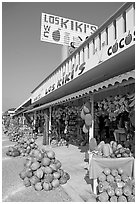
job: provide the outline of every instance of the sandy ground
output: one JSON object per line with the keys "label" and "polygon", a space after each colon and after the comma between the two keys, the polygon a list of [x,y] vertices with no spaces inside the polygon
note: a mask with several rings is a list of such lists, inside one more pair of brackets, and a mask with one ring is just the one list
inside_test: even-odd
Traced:
{"label": "sandy ground", "polygon": [[5,202],[70,202],[72,201],[70,197],[61,186],[58,188],[54,190],[48,192],[42,191],[38,192],[36,191],[31,187],[26,188],[23,184],[23,183],[19,176],[20,171],[23,169],[23,164],[26,158],[18,157],[15,158],[6,156],[6,152],[8,148],[8,146],[16,144],[13,142],[8,141],[8,137],[3,134],[2,139],[2,201]]}

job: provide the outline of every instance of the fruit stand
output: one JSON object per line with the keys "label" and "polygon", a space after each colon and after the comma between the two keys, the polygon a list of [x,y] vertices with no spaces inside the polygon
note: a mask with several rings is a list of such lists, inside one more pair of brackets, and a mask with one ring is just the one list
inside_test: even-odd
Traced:
{"label": "fruit stand", "polygon": [[[130,202],[130,201],[134,202],[135,198],[134,187],[134,158],[132,153],[129,148],[124,147],[120,144],[119,144],[115,141],[111,141],[110,144],[103,141],[102,141],[97,145],[94,140],[95,140],[95,138],[91,139],[93,140],[89,145],[90,150],[89,153],[89,177],[92,181],[92,187],[93,191],[97,196],[97,200],[99,200],[99,202]],[[93,143],[94,141],[94,146],[93,147]]]}
{"label": "fruit stand", "polygon": [[102,172],[99,176],[98,179],[97,192],[97,196],[96,198],[97,202],[135,202],[135,180],[136,179],[132,178],[125,173],[125,170],[120,167],[118,168],[111,168],[113,169],[108,168],[104,168]]}
{"label": "fruit stand", "polygon": [[96,190],[97,184],[97,179],[100,175],[102,172],[104,168],[116,169],[120,168],[124,169],[125,172],[128,176],[133,177],[134,171],[134,159],[133,157],[121,158],[102,158],[95,156],[91,153],[89,157],[89,178],[94,180],[93,184],[94,183],[93,187],[95,195],[97,192],[97,188]]}
{"label": "fruit stand", "polygon": [[[97,201],[102,202],[134,202],[135,198],[134,191],[134,184],[130,185],[134,179],[134,168],[135,146],[135,118],[134,114],[135,108],[135,104],[134,83],[132,84],[128,84],[118,87],[112,86],[110,90],[104,90],[95,94],[94,95],[94,100],[89,100],[88,98],[81,111],[81,117],[85,123],[83,127],[83,132],[88,132],[89,136],[89,177],[92,181],[93,192],[97,195]],[[104,178],[103,182],[106,184],[101,184],[99,179],[102,174],[106,168],[111,172],[107,175],[103,174]],[[121,174],[113,175],[113,171],[117,171],[120,167],[124,172]],[[102,185],[106,186],[100,190],[97,189]],[[128,189],[128,193],[126,193],[124,189]],[[124,174],[127,179],[128,180],[124,180]],[[92,129],[92,134],[90,133],[90,129]],[[109,177],[111,178],[109,181]]]}

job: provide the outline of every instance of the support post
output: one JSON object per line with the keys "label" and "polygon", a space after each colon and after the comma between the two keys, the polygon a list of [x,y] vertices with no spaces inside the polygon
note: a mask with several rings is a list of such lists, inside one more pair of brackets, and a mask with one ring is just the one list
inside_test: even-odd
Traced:
{"label": "support post", "polygon": [[92,95],[90,96],[91,110],[92,120],[92,124],[90,128],[89,129],[89,142],[90,142],[91,138],[94,138],[94,95]]}
{"label": "support post", "polygon": [[36,120],[36,110],[34,113],[34,122],[33,123],[35,128]]}
{"label": "support post", "polygon": [[[93,137],[94,139],[94,97],[93,93],[90,97],[91,108],[91,112],[90,112],[92,116],[92,124],[89,130],[89,144],[90,142],[90,141]],[[94,192],[96,194],[97,193],[96,190],[96,185],[97,179],[93,179],[92,188],[91,192]],[[91,160],[93,155],[92,154],[90,151],[91,150],[88,151],[89,155],[89,165],[90,167]]]}
{"label": "support post", "polygon": [[43,145],[48,145],[49,141],[49,133],[48,135],[49,131],[49,119],[48,114],[48,110],[47,108],[44,112],[44,116],[45,120],[44,127],[43,140]]}
{"label": "support post", "polygon": [[[51,120],[52,108],[50,105],[49,110],[49,132],[51,132],[51,123],[52,121]],[[49,146],[50,144],[50,136],[49,138]]]}

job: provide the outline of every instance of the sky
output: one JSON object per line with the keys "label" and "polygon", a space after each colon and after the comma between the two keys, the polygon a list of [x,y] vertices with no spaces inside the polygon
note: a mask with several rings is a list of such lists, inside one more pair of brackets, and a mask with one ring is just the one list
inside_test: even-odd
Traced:
{"label": "sky", "polygon": [[10,108],[16,108],[31,96],[31,91],[42,81],[55,69],[61,64],[62,56],[62,45],[45,42],[40,41],[40,36],[41,14],[42,12],[59,16],[87,23],[96,25],[99,27],[112,15],[125,3],[123,2],[83,2],[78,2],[2,2],[2,111],[4,112]]}

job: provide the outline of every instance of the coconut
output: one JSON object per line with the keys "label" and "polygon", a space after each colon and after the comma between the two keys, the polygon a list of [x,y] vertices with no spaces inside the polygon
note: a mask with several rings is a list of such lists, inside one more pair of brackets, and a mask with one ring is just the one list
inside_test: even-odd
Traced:
{"label": "coconut", "polygon": [[52,159],[55,158],[55,152],[54,152],[51,150],[50,149],[47,153],[48,158]]}
{"label": "coconut", "polygon": [[50,163],[50,159],[46,157],[47,158],[43,158],[41,161],[41,164],[44,166],[48,166]]}
{"label": "coconut", "polygon": [[83,109],[85,113],[89,113],[91,109],[90,107],[90,103],[88,102],[86,102],[83,107]]}
{"label": "coconut", "polygon": [[39,182],[34,185],[35,190],[40,191],[41,191],[43,187],[42,186],[41,182]]}
{"label": "coconut", "polygon": [[87,126],[91,126],[92,124],[92,115],[90,114],[86,114],[85,117],[85,123]]}
{"label": "coconut", "polygon": [[80,113],[82,119],[85,120],[85,114],[83,108],[81,111],[81,115]]}
{"label": "coconut", "polygon": [[83,126],[83,131],[84,133],[88,133],[89,129],[87,125],[85,123]]}
{"label": "coconut", "polygon": [[59,184],[60,184],[58,179],[54,179],[52,182],[52,186],[55,188],[59,186]]}

